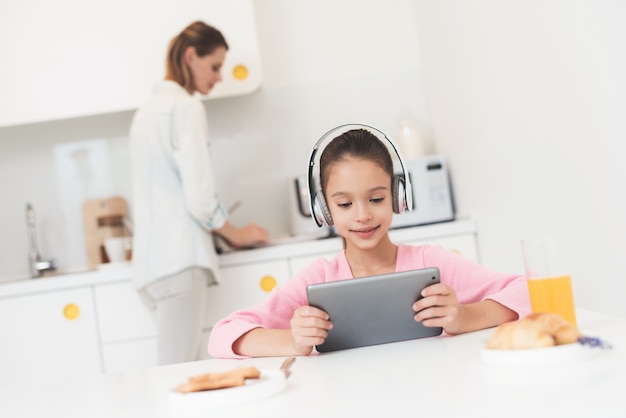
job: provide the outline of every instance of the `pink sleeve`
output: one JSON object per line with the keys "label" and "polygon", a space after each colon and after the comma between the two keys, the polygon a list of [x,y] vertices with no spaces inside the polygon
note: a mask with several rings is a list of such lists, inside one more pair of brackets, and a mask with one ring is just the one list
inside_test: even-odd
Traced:
{"label": "pink sleeve", "polygon": [[455,290],[458,299],[461,304],[467,304],[489,299],[496,301],[514,311],[522,318],[529,314],[531,310],[528,290],[525,277],[518,274],[508,274],[489,269],[463,256],[438,246],[422,245],[424,246],[404,246],[403,250],[405,267],[412,263],[417,262],[418,266],[412,268],[439,267],[441,282],[447,284]]}
{"label": "pink sleeve", "polygon": [[344,257],[339,256],[331,262],[324,259],[318,260],[280,287],[275,289],[268,299],[249,308],[237,311],[217,322],[210,333],[208,344],[208,352],[212,357],[241,359],[247,357],[233,353],[232,344],[245,333],[255,328],[282,329],[289,329],[291,319],[295,310],[300,307],[308,304],[306,288],[309,284],[336,280],[345,276],[346,272],[350,273],[350,268],[343,265],[348,263]]}

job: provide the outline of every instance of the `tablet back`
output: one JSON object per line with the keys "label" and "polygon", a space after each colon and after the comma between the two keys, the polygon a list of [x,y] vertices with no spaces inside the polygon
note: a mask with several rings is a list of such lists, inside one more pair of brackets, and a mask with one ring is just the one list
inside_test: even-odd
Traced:
{"label": "tablet back", "polygon": [[327,312],[333,325],[324,343],[316,347],[319,352],[324,352],[434,336],[442,334],[442,328],[425,327],[414,320],[415,313],[412,309],[413,302],[421,298],[420,292],[424,287],[439,282],[439,268],[422,269],[309,285],[307,289],[309,305],[317,307]]}

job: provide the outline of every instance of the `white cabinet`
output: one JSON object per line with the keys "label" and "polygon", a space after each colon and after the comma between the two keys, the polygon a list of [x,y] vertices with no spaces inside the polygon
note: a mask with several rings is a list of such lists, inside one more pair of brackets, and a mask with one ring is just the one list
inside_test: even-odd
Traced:
{"label": "white cabinet", "polygon": [[130,281],[120,282],[95,286],[94,291],[97,309],[103,360],[104,372],[108,373],[154,366],[157,360],[156,326],[153,318]]}
{"label": "white cabinet", "polygon": [[134,338],[153,337],[156,333],[155,323],[149,311],[144,305],[131,282],[121,282],[96,286],[94,291],[96,300],[101,340],[103,344],[118,342]]}
{"label": "white cabinet", "polygon": [[[97,285],[94,289],[99,325],[103,363],[103,371],[107,373],[151,367],[157,365],[157,330],[152,316],[141,300],[131,282],[124,281],[110,284]],[[206,316],[203,347],[214,323],[237,309],[248,307],[267,298],[273,288],[283,283],[290,277],[287,259],[236,265],[222,268],[222,281],[219,285],[208,288],[209,298]]]}
{"label": "white cabinet", "polygon": [[0,347],[0,384],[17,384],[62,383],[69,380],[83,378],[101,373],[101,361],[91,286],[82,288],[27,295],[0,299],[0,333],[2,340]]}
{"label": "white cabinet", "polygon": [[130,2],[123,0],[91,0],[87,3],[70,0],[52,0],[44,2],[24,0],[3,5],[0,15],[0,55],[5,64],[0,67],[0,126],[7,126],[135,109],[146,100],[154,84],[163,78],[166,49],[171,38],[193,21],[202,20],[218,28],[225,36],[229,49],[222,71],[222,80],[210,94],[209,99],[249,93],[258,89],[261,83],[261,65],[252,0],[179,0],[174,7],[171,2]]}
{"label": "white cabinet", "polygon": [[132,370],[137,370],[157,366],[157,342],[156,335],[149,338],[135,339],[113,343],[103,344],[101,348],[104,364],[103,373],[114,373]]}
{"label": "white cabinet", "polygon": [[264,262],[258,262],[226,267],[222,267],[222,281],[219,285],[209,288],[210,295],[205,326],[209,329],[219,320],[236,310],[248,307],[266,299],[274,288],[290,278],[289,266],[286,258]]}

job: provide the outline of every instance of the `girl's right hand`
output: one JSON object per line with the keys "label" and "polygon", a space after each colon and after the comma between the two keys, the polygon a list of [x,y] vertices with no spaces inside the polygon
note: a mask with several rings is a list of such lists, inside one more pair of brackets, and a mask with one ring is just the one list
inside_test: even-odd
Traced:
{"label": "girl's right hand", "polygon": [[309,355],[312,351],[314,346],[322,344],[325,340],[328,334],[328,330],[332,329],[332,323],[329,319],[329,315],[324,311],[311,306],[302,306],[296,310],[290,322],[292,338],[295,350],[300,355]]}

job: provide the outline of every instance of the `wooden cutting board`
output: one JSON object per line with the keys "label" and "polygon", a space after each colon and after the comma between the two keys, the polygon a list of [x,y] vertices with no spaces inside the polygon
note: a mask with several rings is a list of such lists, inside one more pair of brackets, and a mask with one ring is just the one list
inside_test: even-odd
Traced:
{"label": "wooden cutting board", "polygon": [[124,226],[124,218],[128,218],[128,207],[124,198],[116,196],[108,198],[87,200],[83,205],[83,215],[85,239],[89,269],[93,270],[97,269],[98,265],[108,263],[109,260],[104,249],[104,239],[116,236],[127,236],[128,232]]}

